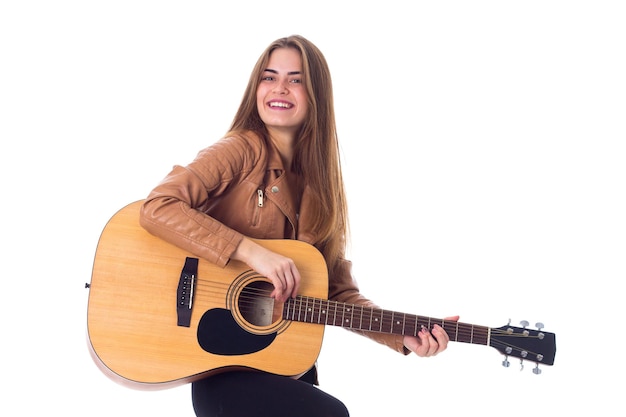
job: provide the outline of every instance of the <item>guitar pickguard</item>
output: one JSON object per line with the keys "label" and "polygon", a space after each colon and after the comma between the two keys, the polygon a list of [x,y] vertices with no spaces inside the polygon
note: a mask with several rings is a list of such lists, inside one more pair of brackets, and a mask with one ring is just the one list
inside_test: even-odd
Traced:
{"label": "guitar pickguard", "polygon": [[204,350],[210,353],[220,355],[242,355],[254,353],[262,350],[270,346],[277,336],[276,332],[268,334],[254,334],[249,332],[241,327],[234,318],[230,310],[219,308],[214,308],[205,312],[199,322],[197,332],[197,338],[200,345]]}

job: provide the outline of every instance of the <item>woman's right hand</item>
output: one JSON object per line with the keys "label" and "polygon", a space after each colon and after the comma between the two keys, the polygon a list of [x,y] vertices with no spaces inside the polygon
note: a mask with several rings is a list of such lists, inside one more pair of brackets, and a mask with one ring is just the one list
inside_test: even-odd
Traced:
{"label": "woman's right hand", "polygon": [[293,260],[270,250],[244,237],[231,258],[245,263],[258,273],[266,277],[272,282],[274,289],[270,296],[280,302],[284,302],[288,299],[297,295],[301,277]]}

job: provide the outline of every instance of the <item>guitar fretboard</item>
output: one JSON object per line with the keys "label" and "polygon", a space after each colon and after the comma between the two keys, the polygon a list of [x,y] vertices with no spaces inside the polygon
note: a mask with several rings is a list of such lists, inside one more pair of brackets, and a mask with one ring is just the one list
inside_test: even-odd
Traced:
{"label": "guitar fretboard", "polygon": [[343,327],[349,329],[403,335],[417,335],[421,329],[431,329],[436,323],[444,328],[452,341],[484,345],[489,345],[490,328],[447,320],[409,314],[393,311],[303,296],[299,296],[287,301],[284,306],[283,319],[294,321]]}

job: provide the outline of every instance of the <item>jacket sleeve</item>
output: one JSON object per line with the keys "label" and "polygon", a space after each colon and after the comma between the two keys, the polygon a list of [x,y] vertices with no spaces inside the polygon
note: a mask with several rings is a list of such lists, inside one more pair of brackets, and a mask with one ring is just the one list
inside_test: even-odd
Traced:
{"label": "jacket sleeve", "polygon": [[[360,293],[357,283],[352,274],[352,263],[344,259],[339,261],[335,269],[331,273],[329,284],[329,299],[335,301],[369,307],[376,308],[381,308],[372,301]],[[352,330],[356,333],[360,334],[399,352],[406,355],[411,352],[403,345],[403,335],[389,334],[357,330]]]}
{"label": "jacket sleeve", "polygon": [[177,166],[150,192],[140,211],[140,224],[150,233],[213,263],[220,266],[225,266],[243,238],[242,234],[227,226],[205,213],[212,199],[222,194],[229,186],[244,177],[247,167],[254,166],[259,153],[254,151],[255,142],[241,137],[228,137],[199,152],[192,163],[185,167]]}

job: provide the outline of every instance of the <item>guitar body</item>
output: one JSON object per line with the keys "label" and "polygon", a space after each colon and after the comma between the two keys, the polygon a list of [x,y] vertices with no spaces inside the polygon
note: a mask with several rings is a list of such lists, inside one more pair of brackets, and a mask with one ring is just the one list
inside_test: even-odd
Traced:
{"label": "guitar body", "polygon": [[449,334],[450,341],[491,346],[505,356],[503,365],[509,367],[509,357],[535,363],[534,373],[541,373],[539,365],[553,366],[556,352],[555,334],[544,331],[542,322],[536,324],[537,329],[529,329],[526,320],[520,323],[523,327],[507,325],[495,328],[328,300],[328,276],[324,258],[313,246],[297,240],[256,240],[259,244],[293,259],[302,277],[299,295],[281,304],[270,297],[273,287],[269,281],[240,262],[232,261],[222,269],[148,233],[139,225],[139,209],[142,201],[137,201],[117,212],[106,225],[98,243],[93,269],[88,306],[88,334],[92,355],[102,370],[117,381],[135,388],[165,388],[194,381],[210,374],[239,369],[253,369],[293,377],[301,375],[313,366],[320,352],[325,324],[354,330],[416,336],[422,330],[439,324]]}
{"label": "guitar body", "polygon": [[[99,240],[93,267],[88,304],[88,336],[93,357],[104,372],[118,381],[135,387],[164,388],[189,382],[214,373],[243,368],[255,369],[288,376],[297,376],[305,372],[315,363],[321,348],[324,326],[282,319],[282,306],[265,296],[263,303],[253,308],[262,312],[260,318],[246,311],[246,291],[268,292],[268,280],[252,271],[243,263],[232,261],[223,269],[202,259],[197,260],[196,281],[182,292],[178,289],[187,258],[196,259],[193,255],[150,234],[139,225],[139,208],[142,202],[138,201],[127,206],[115,214],[107,224]],[[302,276],[300,293],[312,297],[326,298],[328,294],[327,268],[322,255],[312,246],[296,240],[262,240],[257,242],[294,260]],[[189,322],[180,326],[177,310],[181,303],[191,301]]]}

